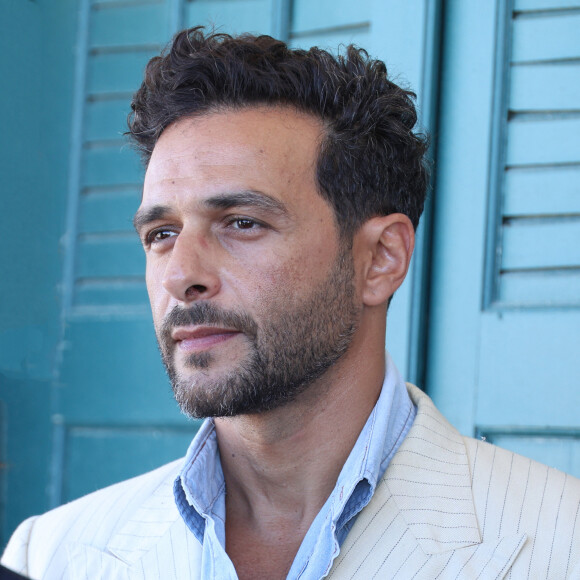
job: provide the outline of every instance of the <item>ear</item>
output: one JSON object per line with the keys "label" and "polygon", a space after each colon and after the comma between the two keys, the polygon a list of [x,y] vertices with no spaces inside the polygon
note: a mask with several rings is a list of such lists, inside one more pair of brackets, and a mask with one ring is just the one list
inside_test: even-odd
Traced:
{"label": "ear", "polygon": [[376,306],[386,302],[401,285],[406,276],[414,247],[415,236],[413,226],[409,218],[403,214],[398,213],[372,218],[363,224],[355,235],[354,246],[356,254],[362,262],[361,266],[363,271],[362,284],[362,301],[367,306]]}

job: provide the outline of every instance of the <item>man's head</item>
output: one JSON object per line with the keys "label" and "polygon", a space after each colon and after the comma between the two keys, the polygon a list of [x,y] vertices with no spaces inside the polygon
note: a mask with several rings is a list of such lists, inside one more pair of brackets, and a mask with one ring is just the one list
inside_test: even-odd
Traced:
{"label": "man's head", "polygon": [[332,208],[316,191],[314,163],[322,129],[317,120],[284,108],[267,107],[221,112],[180,120],[168,127],[155,146],[145,178],[143,200],[134,220],[147,255],[147,283],[161,352],[180,405],[187,414],[198,416],[220,416],[268,410],[295,398],[345,354],[358,324],[361,309],[356,304],[352,253],[339,238]]}
{"label": "man's head", "polygon": [[[292,51],[269,37],[204,37],[196,30],[178,35],[170,54],[150,62],[146,80],[134,99],[131,132],[141,148],[147,167],[142,204],[134,220],[147,254],[147,281],[160,348],[179,402],[186,413],[199,416],[262,412],[291,401],[343,360],[348,352],[363,352],[383,341],[385,304],[405,276],[413,245],[413,234],[423,202],[425,179],[422,157],[426,144],[412,133],[415,115],[409,94],[387,81],[383,64],[369,61],[365,54],[350,48],[346,59],[335,59],[323,51]],[[403,205],[409,216],[398,213]]]}

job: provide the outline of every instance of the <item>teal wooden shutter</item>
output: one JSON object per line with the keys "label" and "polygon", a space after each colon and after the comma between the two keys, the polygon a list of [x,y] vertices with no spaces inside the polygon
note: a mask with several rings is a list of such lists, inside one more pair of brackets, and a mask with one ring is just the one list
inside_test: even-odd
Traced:
{"label": "teal wooden shutter", "polygon": [[580,78],[578,74],[580,3],[518,0],[486,5],[471,3],[449,5],[446,17],[442,111],[436,218],[428,388],[441,408],[465,432],[475,434],[575,474],[580,474],[580,398],[576,354],[580,341],[580,305],[578,281],[580,270],[580,191],[578,187],[580,148],[578,133]]}
{"label": "teal wooden shutter", "polygon": [[494,158],[489,223],[485,301],[487,307],[576,307],[580,305],[580,166],[580,118],[578,111],[580,100],[580,42],[577,34],[580,29],[580,13],[570,11],[569,5],[549,3],[551,10],[545,11],[546,5],[530,1],[518,1],[501,24],[504,28],[498,52],[502,57],[497,64],[496,91],[501,97],[497,102],[494,139],[500,144]]}

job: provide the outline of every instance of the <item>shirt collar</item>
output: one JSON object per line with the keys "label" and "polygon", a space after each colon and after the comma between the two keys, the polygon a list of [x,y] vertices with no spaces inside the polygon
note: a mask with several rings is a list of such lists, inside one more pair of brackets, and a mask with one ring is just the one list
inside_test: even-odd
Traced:
{"label": "shirt collar", "polygon": [[[214,420],[210,418],[204,421],[189,447],[185,457],[184,465],[174,485],[174,495],[178,509],[185,522],[200,542],[203,541],[205,522],[216,514],[216,502],[219,506],[220,500],[225,493],[225,483],[220,459]],[[218,515],[225,521],[225,511]]]}
{"label": "shirt collar", "polygon": [[338,477],[336,486],[329,499],[338,541],[342,543],[354,521],[353,518],[367,505],[375,491],[376,486],[415,418],[416,410],[408,395],[405,384],[390,356],[386,352],[385,377],[380,395]]}

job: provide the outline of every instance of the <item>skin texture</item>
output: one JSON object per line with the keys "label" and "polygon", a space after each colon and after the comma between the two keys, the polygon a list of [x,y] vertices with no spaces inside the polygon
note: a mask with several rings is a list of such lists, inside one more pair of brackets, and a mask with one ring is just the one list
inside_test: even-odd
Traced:
{"label": "skin texture", "polygon": [[[289,399],[264,410],[215,419],[226,490],[226,549],[241,578],[285,578],[307,529],[332,490],[342,466],[377,399],[383,379],[386,302],[405,277],[413,248],[413,229],[409,219],[399,213],[370,219],[356,233],[350,250],[341,245],[333,211],[316,190],[315,163],[323,128],[317,119],[288,108],[254,107],[236,111],[228,110],[180,120],[165,130],[154,150],[146,175],[142,205],[134,219],[147,255],[147,282],[158,339],[184,389],[193,389],[216,398],[253,355],[252,337],[278,351],[286,345],[312,347],[307,338],[314,332],[317,339],[333,341],[347,326],[352,328],[347,347],[320,375],[309,381]],[[323,322],[305,334],[300,332],[315,317]],[[174,313],[193,308],[200,316],[185,318]],[[288,358],[302,357],[301,348]],[[286,341],[274,340],[281,331]],[[337,305],[343,295],[349,298]]]}

